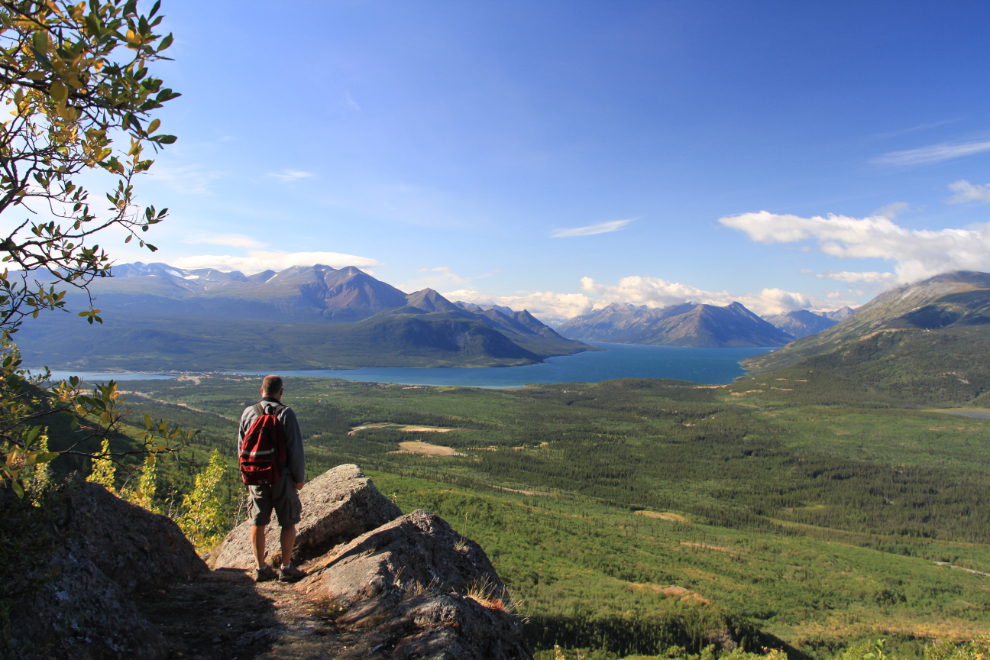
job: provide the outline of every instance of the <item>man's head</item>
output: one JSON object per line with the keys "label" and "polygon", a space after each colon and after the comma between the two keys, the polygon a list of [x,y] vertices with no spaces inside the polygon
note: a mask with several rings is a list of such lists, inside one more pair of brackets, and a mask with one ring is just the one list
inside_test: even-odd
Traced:
{"label": "man's head", "polygon": [[268,398],[280,399],[283,391],[283,382],[281,377],[277,375],[268,375],[263,380],[261,391],[262,396]]}

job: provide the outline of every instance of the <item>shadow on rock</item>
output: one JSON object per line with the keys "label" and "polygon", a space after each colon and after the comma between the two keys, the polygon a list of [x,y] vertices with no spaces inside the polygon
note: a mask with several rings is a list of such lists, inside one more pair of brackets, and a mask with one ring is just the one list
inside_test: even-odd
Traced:
{"label": "shadow on rock", "polygon": [[253,579],[238,569],[220,569],[199,578],[194,582],[141,590],[134,594],[134,603],[147,620],[158,628],[166,641],[169,658],[210,659],[241,659],[254,658],[267,652],[284,631],[285,625],[278,618],[273,598],[259,590]]}
{"label": "shadow on rock", "polygon": [[33,501],[18,498],[7,489],[0,490],[0,516],[4,520],[0,546],[13,551],[2,556],[4,593],[0,607],[4,657],[25,659],[58,657],[72,660],[142,658],[153,660],[167,657],[165,641],[158,629],[143,617],[130,600],[134,590],[168,585],[209,573],[208,569],[173,520],[124,502],[98,485],[72,478]]}

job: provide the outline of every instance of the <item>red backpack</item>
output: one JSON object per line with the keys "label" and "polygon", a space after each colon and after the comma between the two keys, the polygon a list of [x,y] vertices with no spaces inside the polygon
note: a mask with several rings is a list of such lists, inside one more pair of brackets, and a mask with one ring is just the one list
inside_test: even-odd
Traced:
{"label": "red backpack", "polygon": [[286,463],[286,452],[282,426],[277,416],[286,406],[274,406],[266,412],[263,404],[255,404],[254,409],[258,416],[247,431],[240,446],[239,465],[243,482],[248,485],[274,485],[280,477],[279,466]]}

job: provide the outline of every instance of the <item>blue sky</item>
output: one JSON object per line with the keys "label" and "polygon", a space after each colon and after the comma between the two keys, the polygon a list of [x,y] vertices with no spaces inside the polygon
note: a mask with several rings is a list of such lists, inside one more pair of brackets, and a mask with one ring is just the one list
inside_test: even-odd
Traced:
{"label": "blue sky", "polygon": [[163,129],[179,137],[137,186],[140,202],[170,207],[173,216],[153,232],[157,256],[109,243],[118,261],[164,261],[178,266],[254,270],[315,262],[358,266],[407,291],[429,286],[458,299],[525,307],[545,319],[560,319],[616,301],[658,306],[683,301],[742,302],[759,313],[861,304],[886,287],[957,268],[990,270],[990,87],[986,83],[990,6],[985,3],[757,2],[305,2],[285,3],[164,0],[165,24],[177,39],[160,74],[182,95],[163,112]]}

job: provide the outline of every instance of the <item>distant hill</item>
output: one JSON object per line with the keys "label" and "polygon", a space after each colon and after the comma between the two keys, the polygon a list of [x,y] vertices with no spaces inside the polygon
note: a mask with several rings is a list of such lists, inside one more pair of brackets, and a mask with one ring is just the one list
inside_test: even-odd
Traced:
{"label": "distant hill", "polygon": [[764,317],[766,321],[795,338],[800,338],[819,333],[836,325],[842,319],[834,319],[826,313],[819,314],[806,310],[798,310],[782,314]]}
{"label": "distant hill", "polygon": [[[26,364],[59,368],[146,370],[202,370],[344,368],[367,366],[505,366],[538,363],[551,356],[598,349],[562,337],[526,312],[463,309],[429,288],[409,295],[355,268],[334,269],[328,266],[296,267],[277,272],[268,271],[249,276],[206,269],[185,271],[162,264],[136,264],[113,267],[114,277],[96,280],[91,286],[95,306],[101,309],[104,325],[88,326],[74,315],[50,314],[24,327],[17,337]],[[85,299],[70,296],[70,308],[85,308]]]}
{"label": "distant hill", "polygon": [[822,312],[822,314],[828,318],[837,322],[841,322],[853,314],[855,310],[854,310],[848,306],[845,306],[839,309],[827,312]]}
{"label": "distant hill", "polygon": [[561,325],[557,331],[568,338],[621,343],[700,347],[782,346],[793,340],[792,336],[768,323],[739,303],[735,302],[725,307],[702,304],[686,303],[658,309],[619,303],[615,303],[590,314],[576,317]]}
{"label": "distant hill", "polygon": [[779,350],[744,360],[742,365],[757,374],[791,367],[826,370],[846,378],[854,379],[915,400],[934,402],[977,402],[990,405],[990,365],[986,357],[990,352],[990,274],[968,271],[957,271],[882,293],[836,326],[819,334],[803,338]]}

